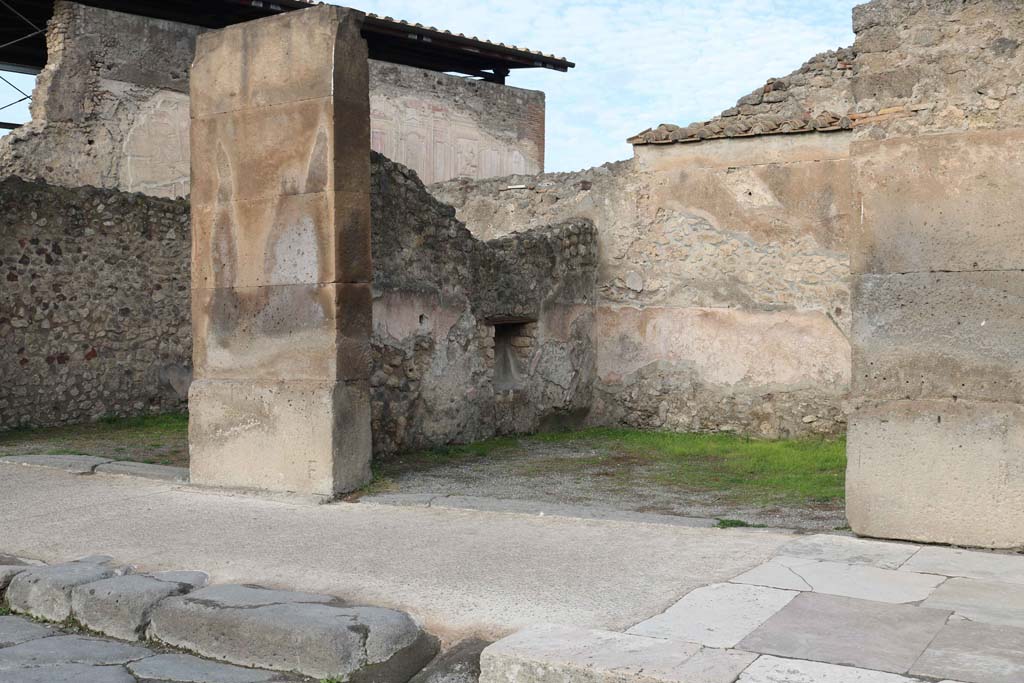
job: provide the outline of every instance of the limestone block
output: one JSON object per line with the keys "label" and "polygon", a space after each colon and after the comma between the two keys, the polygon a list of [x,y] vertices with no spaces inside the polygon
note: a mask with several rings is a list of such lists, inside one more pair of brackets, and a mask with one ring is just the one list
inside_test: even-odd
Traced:
{"label": "limestone block", "polygon": [[887,604],[815,593],[801,593],[788,605],[739,644],[739,649],[782,657],[831,663],[897,673],[906,673],[945,624],[951,612],[906,605]]}
{"label": "limestone block", "polygon": [[907,544],[884,542],[826,534],[818,534],[810,536],[805,536],[785,545],[779,552],[780,555],[805,559],[875,566],[881,569],[898,569],[920,550],[919,546]]}
{"label": "limestone block", "polygon": [[1024,179],[1024,129],[934,135],[854,143],[852,150],[862,201],[862,221],[853,227],[851,266],[856,273],[890,273],[932,271],[1001,270],[1024,268],[1024,245],[1020,238],[1020,218],[1024,213],[1024,195],[1019,191]]}
{"label": "limestone block", "polygon": [[367,62],[367,50],[360,33],[363,16],[359,11],[322,5],[310,9],[250,22],[201,35],[198,40],[191,74],[193,83],[201,83],[204,87],[192,89],[192,116],[196,117],[248,108],[264,107],[302,100],[333,96],[339,99],[367,100],[368,94],[368,69],[357,67],[358,61]]}
{"label": "limestone block", "polygon": [[68,618],[71,613],[71,596],[74,586],[98,581],[122,573],[126,570],[100,558],[87,558],[79,561],[49,566],[31,567],[13,577],[6,594],[6,599],[12,610],[46,620],[59,622]]}
{"label": "limestone block", "polygon": [[783,682],[802,683],[806,682],[837,683],[919,683],[917,680],[894,674],[864,669],[817,662],[782,658],[767,655],[761,657],[740,675],[737,683],[778,683]]}
{"label": "limestone block", "polygon": [[278,285],[265,287],[204,289],[193,289],[192,305],[194,375],[196,379],[299,380],[321,381],[327,379],[354,380],[368,379],[370,372],[370,337],[372,325],[372,294],[370,284],[330,284],[326,285]]}
{"label": "limestone block", "polygon": [[[948,580],[931,595],[922,605],[924,607],[953,610],[955,614],[974,622],[994,624],[1002,624],[1024,629],[1024,592],[1019,585],[957,577]],[[1018,558],[1019,562],[1024,566],[1024,558]]]}
{"label": "limestone block", "polygon": [[885,402],[861,407],[851,416],[848,436],[847,515],[853,530],[861,535],[926,542],[1011,548],[1024,545],[1024,406],[1013,403],[921,400]]}
{"label": "limestone block", "polygon": [[214,586],[161,602],[153,612],[150,632],[152,636],[171,645],[236,664],[280,671],[293,671],[316,678],[341,678],[404,683],[436,654],[437,644],[406,614],[392,610],[369,607],[344,607],[334,604],[328,596],[310,596],[250,588],[241,595],[230,586]]}
{"label": "limestone block", "polygon": [[1024,584],[1024,558],[1017,555],[975,551],[963,549],[931,546],[921,548],[901,569],[907,571],[911,571],[945,575],[952,577],[962,577],[1003,583]]}
{"label": "limestone block", "polygon": [[164,598],[185,593],[193,588],[192,584],[161,580],[151,576],[139,575],[127,575],[76,586],[71,593],[72,614],[83,625],[94,631],[123,640],[133,641],[143,639],[151,609]]}
{"label": "limestone block", "polygon": [[264,199],[193,206],[192,221],[193,236],[192,288],[243,287],[275,285],[371,282],[369,201],[365,195],[342,192],[315,192]]}
{"label": "limestone block", "polygon": [[[271,108],[243,110],[194,119],[191,126],[192,204],[198,206],[335,190],[367,194],[369,190],[369,106],[337,101],[330,97],[279,104]],[[346,154],[354,145],[363,150],[361,155]]]}
{"label": "limestone block", "polygon": [[553,625],[537,625],[522,630],[487,647],[481,655],[481,683],[620,683],[624,681],[642,681],[646,683],[730,683],[756,656],[750,653],[702,648],[697,644],[604,631]]}
{"label": "limestone block", "polygon": [[969,681],[980,683],[1017,683],[1024,679],[1024,629],[962,621],[949,623],[938,635],[910,671],[911,675]]}
{"label": "limestone block", "polygon": [[365,382],[295,381],[197,380],[190,387],[190,482],[203,485],[265,489],[331,496],[360,487],[369,481],[371,446],[369,388]]}
{"label": "limestone block", "polygon": [[871,399],[950,398],[1024,402],[1024,324],[1024,270],[1009,272],[967,272],[858,275],[852,300],[856,314],[852,331],[854,397]]}
{"label": "limestone block", "polygon": [[638,624],[629,629],[629,633],[653,638],[667,638],[675,640],[699,643],[711,647],[728,648],[734,646],[797,596],[798,592],[750,585],[726,584],[715,584],[693,590],[664,612]]}

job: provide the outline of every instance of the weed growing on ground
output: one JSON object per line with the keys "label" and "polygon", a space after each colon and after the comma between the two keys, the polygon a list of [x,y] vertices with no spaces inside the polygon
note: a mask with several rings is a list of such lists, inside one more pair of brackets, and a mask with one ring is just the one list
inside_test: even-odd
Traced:
{"label": "weed growing on ground", "polygon": [[741,520],[724,518],[722,519],[718,519],[715,526],[720,529],[737,528],[766,528],[766,525],[762,524],[752,524]]}

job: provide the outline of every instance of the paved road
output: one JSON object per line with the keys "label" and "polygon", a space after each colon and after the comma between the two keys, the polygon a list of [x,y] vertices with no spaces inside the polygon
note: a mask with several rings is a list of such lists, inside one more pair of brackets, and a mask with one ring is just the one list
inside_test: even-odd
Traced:
{"label": "paved road", "polygon": [[658,613],[698,586],[727,580],[765,561],[794,536],[781,532],[693,528],[640,522],[465,510],[359,504],[313,506],[192,489],[171,483],[100,474],[82,475],[22,465],[0,464],[0,545],[4,551],[55,563],[99,553],[140,565],[141,570],[200,569],[210,572],[212,583],[250,582],[268,586],[334,594],[349,601],[404,609],[422,620],[427,628],[447,641],[472,634],[493,638],[538,621],[621,631]]}

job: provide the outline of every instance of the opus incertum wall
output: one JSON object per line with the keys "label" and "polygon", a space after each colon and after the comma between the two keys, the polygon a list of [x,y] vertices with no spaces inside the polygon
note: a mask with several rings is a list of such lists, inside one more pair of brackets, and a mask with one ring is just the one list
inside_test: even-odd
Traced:
{"label": "opus incertum wall", "polygon": [[198,484],[289,491],[328,496],[362,486],[370,477],[369,339],[371,331],[370,163],[367,47],[360,35],[361,13],[331,6],[318,7],[231,27],[199,37],[191,82],[192,213],[193,217],[192,293],[195,380],[190,389],[191,480]]}

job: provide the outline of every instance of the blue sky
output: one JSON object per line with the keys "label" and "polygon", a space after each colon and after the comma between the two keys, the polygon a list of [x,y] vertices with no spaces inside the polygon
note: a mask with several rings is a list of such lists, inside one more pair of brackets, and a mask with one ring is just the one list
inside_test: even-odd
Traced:
{"label": "blue sky", "polygon": [[[624,138],[662,122],[684,124],[712,117],[772,77],[786,75],[816,53],[853,43],[850,11],[860,0],[518,0],[499,4],[469,0],[364,0],[350,3],[364,10],[564,56],[578,65],[567,73],[536,69],[513,72],[508,84],[547,92],[547,171],[576,170],[632,155]],[[26,121],[27,109],[19,107],[0,111],[0,120]],[[0,82],[0,107],[17,95]],[[25,89],[31,86],[31,78],[3,73]]]}

